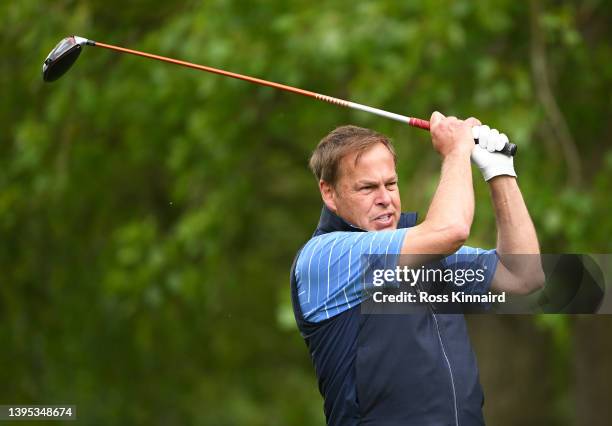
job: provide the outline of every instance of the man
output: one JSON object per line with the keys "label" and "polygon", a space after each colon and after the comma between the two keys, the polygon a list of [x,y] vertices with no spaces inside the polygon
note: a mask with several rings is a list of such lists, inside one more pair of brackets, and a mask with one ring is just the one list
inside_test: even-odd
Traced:
{"label": "man", "polygon": [[[446,268],[456,267],[453,253],[469,259],[469,267],[486,271],[483,282],[464,287],[467,292],[482,294],[490,291],[526,294],[542,286],[543,275],[538,263],[503,261],[503,253],[538,254],[539,247],[535,231],[516,181],[512,158],[499,153],[507,137],[471,118],[464,121],[435,112],[431,117],[432,145],[442,158],[441,177],[424,221],[416,225],[416,214],[402,214],[394,150],[388,138],[373,131],[353,126],[339,127],[318,143],[309,163],[318,181],[324,205],[319,224],[312,238],[298,253],[291,272],[292,298],[296,320],[309,349],[318,379],[328,425],[458,425],[478,425],[484,423],[481,409],[484,399],[479,382],[477,366],[469,341],[463,316],[442,314],[430,308],[411,314],[364,314],[360,306],[369,297],[362,285],[364,278],[363,255],[377,254],[392,257],[399,266],[409,264],[402,255],[426,254],[439,259]],[[490,187],[497,223],[497,248],[489,251],[463,246],[469,235],[474,213],[474,198],[470,158],[477,164]],[[479,132],[479,145],[474,144],[473,131]]]}

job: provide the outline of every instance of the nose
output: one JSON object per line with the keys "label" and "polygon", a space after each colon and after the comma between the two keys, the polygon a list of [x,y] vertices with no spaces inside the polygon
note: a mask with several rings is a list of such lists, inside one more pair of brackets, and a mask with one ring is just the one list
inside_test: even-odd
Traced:
{"label": "nose", "polygon": [[375,203],[383,207],[386,207],[391,204],[391,196],[388,191],[386,187],[383,186],[382,188],[378,189],[375,200]]}

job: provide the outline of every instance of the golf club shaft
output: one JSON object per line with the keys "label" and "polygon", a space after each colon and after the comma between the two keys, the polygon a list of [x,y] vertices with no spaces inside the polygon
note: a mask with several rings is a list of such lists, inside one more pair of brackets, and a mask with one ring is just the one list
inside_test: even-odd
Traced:
{"label": "golf club shaft", "polygon": [[[429,121],[397,114],[376,108],[353,102],[282,84],[206,66],[162,56],[89,40],[81,38],[88,45],[101,47],[120,52],[148,58],[178,65],[224,76],[242,80],[252,83],[270,87],[305,96],[329,103],[345,107],[370,113],[398,121],[412,126],[426,130],[430,130],[430,125]],[[509,156],[514,156],[517,149],[516,145],[506,142],[504,147],[500,152]],[[473,142],[478,143],[478,139],[475,138]]]}
{"label": "golf club shaft", "polygon": [[273,82],[236,73],[166,57],[94,41],[90,40],[91,45],[106,48],[112,50],[144,57],[174,64],[207,72],[242,80],[252,83],[266,86],[309,97],[336,105],[371,113],[377,115],[398,121],[423,129],[429,130],[430,126],[428,121],[420,119],[397,114],[357,103],[344,100],[278,83]]}

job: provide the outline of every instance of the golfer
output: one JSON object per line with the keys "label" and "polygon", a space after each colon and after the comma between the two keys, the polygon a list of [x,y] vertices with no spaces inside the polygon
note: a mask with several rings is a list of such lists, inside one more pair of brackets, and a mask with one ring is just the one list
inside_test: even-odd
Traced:
{"label": "golfer", "polygon": [[[365,314],[359,309],[369,296],[363,287],[362,255],[379,254],[394,260],[394,267],[409,263],[400,255],[421,254],[433,255],[445,268],[456,268],[461,257],[461,267],[481,271],[483,280],[463,285],[463,291],[474,294],[493,292],[527,294],[543,286],[543,274],[538,262],[504,261],[504,254],[539,254],[539,248],[536,233],[517,183],[512,157],[498,153],[508,140],[506,136],[472,118],[461,120],[434,112],[431,118],[431,143],[442,159],[440,180],[424,220],[417,225],[416,213],[402,213],[395,152],[388,138],[371,130],[350,126],[338,127],[319,142],[310,160],[310,166],[317,179],[324,206],[315,234],[298,252],[291,271],[291,287],[294,312],[299,329],[306,342],[315,368],[328,425],[374,425],[379,426],[412,425],[484,425],[482,410],[484,401],[475,357],[470,344],[463,315],[442,314],[430,308],[411,314]],[[474,197],[471,160],[477,165],[489,186],[497,224],[497,247],[492,251],[463,245],[469,236],[474,214]],[[479,145],[474,145],[474,133],[479,138]]]}

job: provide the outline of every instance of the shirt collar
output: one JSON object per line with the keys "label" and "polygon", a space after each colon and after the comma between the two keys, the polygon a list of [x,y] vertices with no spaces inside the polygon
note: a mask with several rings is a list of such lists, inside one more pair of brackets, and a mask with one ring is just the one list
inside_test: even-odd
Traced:
{"label": "shirt collar", "polygon": [[[351,224],[333,212],[324,204],[322,210],[319,222],[316,230],[314,236],[337,231],[354,232],[365,232],[365,230]],[[417,216],[417,212],[405,212],[400,214],[400,219],[398,223],[398,229],[411,227],[416,225]]]}

